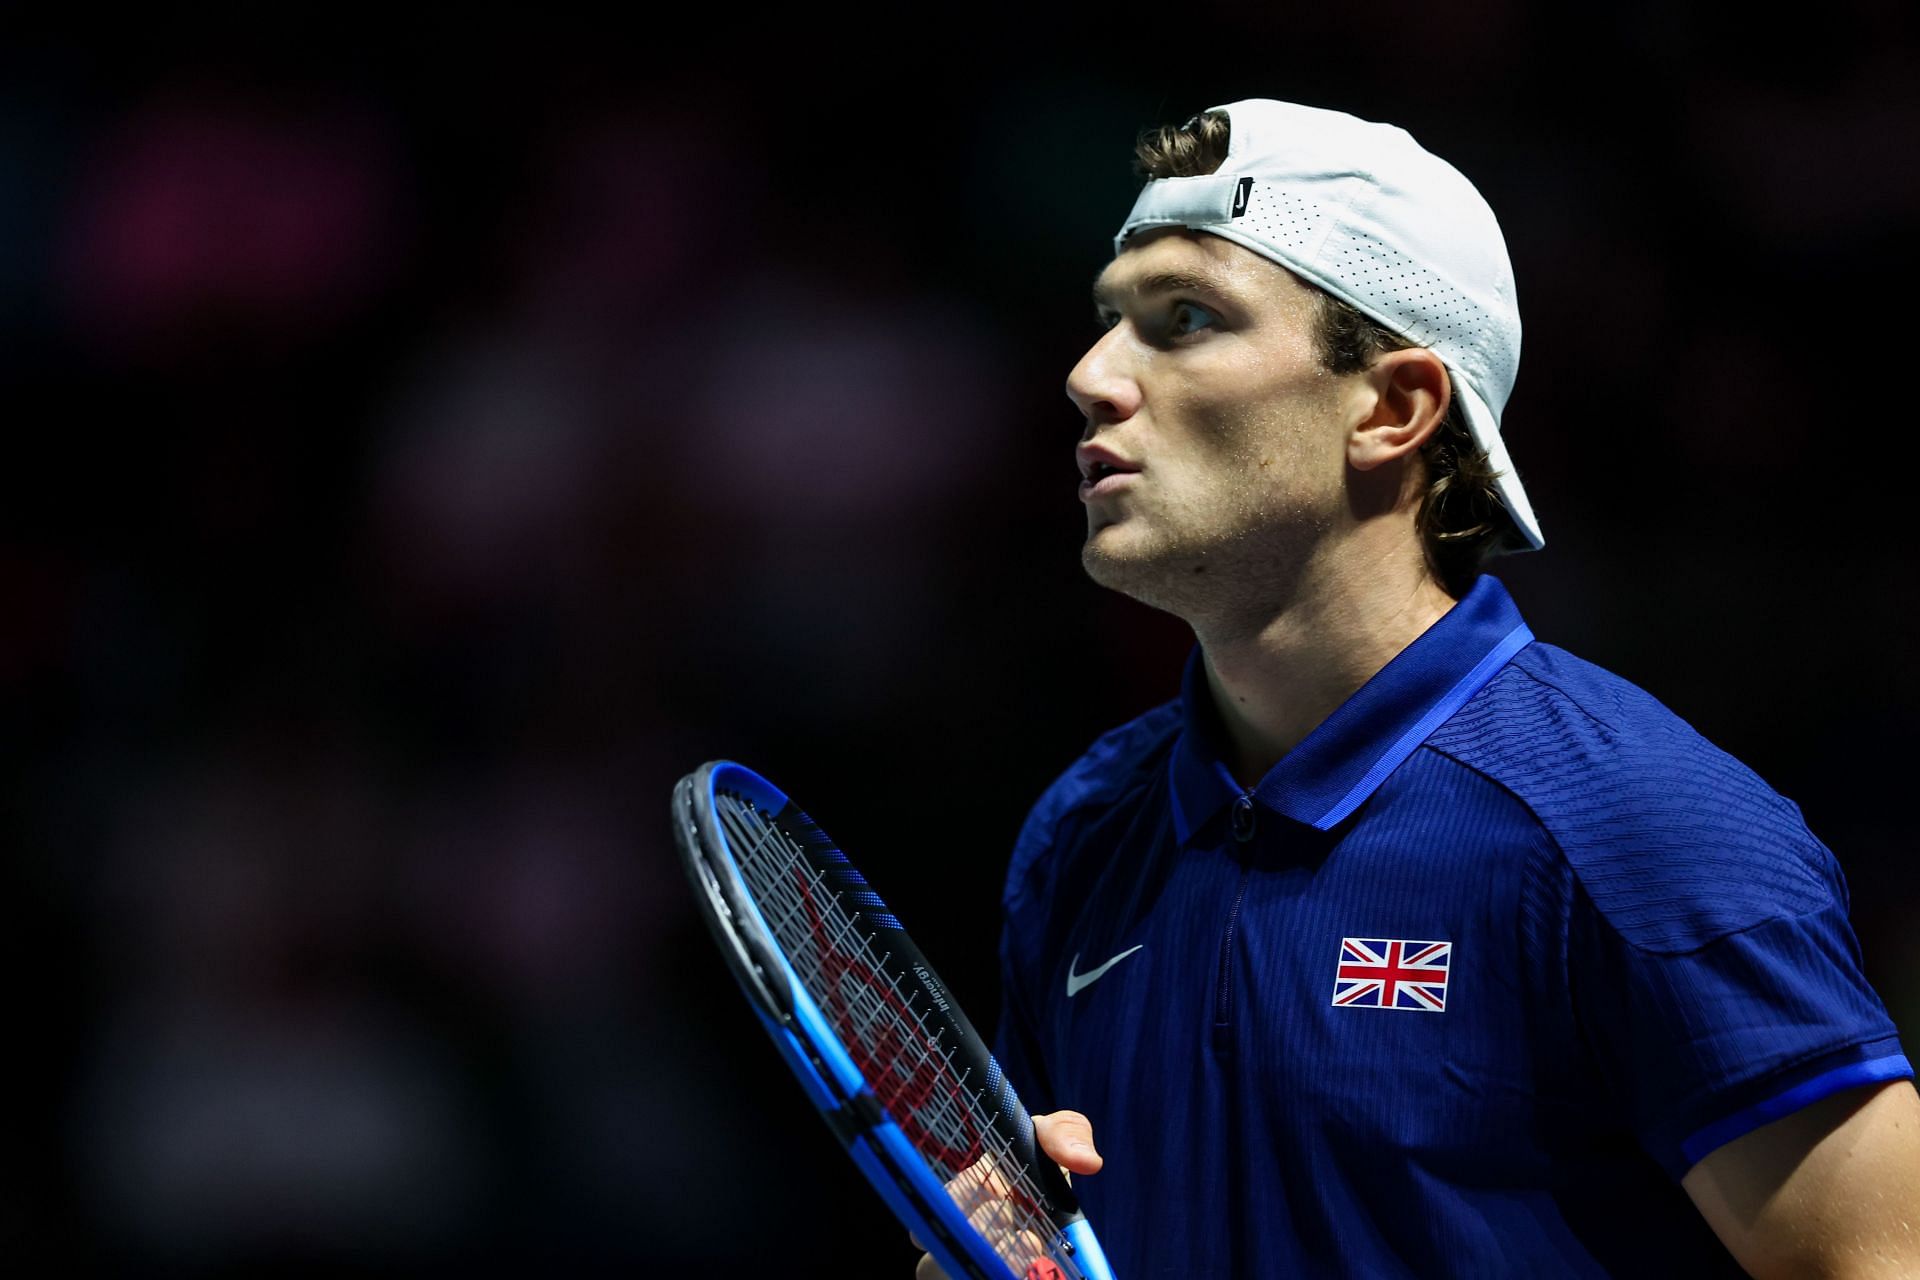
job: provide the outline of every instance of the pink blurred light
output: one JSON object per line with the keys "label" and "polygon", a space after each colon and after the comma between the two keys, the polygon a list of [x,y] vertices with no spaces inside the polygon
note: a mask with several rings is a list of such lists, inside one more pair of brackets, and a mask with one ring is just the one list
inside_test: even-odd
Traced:
{"label": "pink blurred light", "polygon": [[70,221],[64,271],[69,307],[81,326],[104,338],[138,342],[164,339],[173,327],[209,317],[294,331],[325,328],[378,285],[391,260],[395,179],[387,147],[376,125],[363,115],[328,111],[300,117],[269,115],[239,103],[155,105],[133,114],[93,157]]}

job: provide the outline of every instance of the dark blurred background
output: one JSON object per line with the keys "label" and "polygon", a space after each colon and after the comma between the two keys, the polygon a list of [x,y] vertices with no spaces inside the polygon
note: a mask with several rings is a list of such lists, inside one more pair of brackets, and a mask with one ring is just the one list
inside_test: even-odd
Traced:
{"label": "dark blurred background", "polygon": [[0,367],[6,438],[0,661],[13,1080],[0,1172],[0,1251],[110,1275],[909,1274],[914,1255],[786,1077],[689,908],[665,821],[672,781],[707,758],[737,757],[784,783],[858,857],[983,1023],[992,1021],[998,880],[1026,807],[1099,732],[1175,694],[1186,632],[1083,579],[1066,373],[1095,332],[1086,293],[1137,186],[1128,163],[1136,130],[1244,96],[1282,96],[1402,124],[1479,184],[1509,234],[1527,346],[1506,428],[1550,545],[1497,566],[1539,635],[1638,681],[1798,803],[1848,871],[1868,971],[1903,1027],[1920,1027],[1919,881],[1908,824],[1916,648],[1904,305],[1919,286],[1920,92],[1914,7],[1843,0],[1777,25],[1654,3],[1568,7],[1386,4],[1016,9],[451,18],[300,6],[36,27],[9,16],[0,43]]}

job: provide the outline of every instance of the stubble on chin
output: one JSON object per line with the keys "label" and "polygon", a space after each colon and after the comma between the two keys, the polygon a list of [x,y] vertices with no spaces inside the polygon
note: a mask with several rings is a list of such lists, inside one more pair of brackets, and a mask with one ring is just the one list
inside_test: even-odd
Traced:
{"label": "stubble on chin", "polygon": [[1090,531],[1080,554],[1084,571],[1097,584],[1198,626],[1283,607],[1298,586],[1299,575],[1320,530],[1315,527],[1284,528],[1271,526],[1221,531],[1212,539],[1190,545],[1143,547],[1099,537],[1101,530]]}
{"label": "stubble on chin", "polygon": [[1234,579],[1244,576],[1229,569],[1236,557],[1223,553],[1226,548],[1190,547],[1143,548],[1105,544],[1095,531],[1082,547],[1082,567],[1095,584],[1129,597],[1145,605],[1191,621],[1215,611],[1223,595],[1237,594]]}

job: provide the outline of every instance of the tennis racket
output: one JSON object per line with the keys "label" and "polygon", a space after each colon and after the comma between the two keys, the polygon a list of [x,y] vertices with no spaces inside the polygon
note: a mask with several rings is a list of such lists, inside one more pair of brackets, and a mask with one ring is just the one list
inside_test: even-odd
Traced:
{"label": "tennis racket", "polygon": [[1037,1149],[1031,1119],[973,1026],[890,910],[822,829],[768,780],[735,762],[709,762],[677,783],[671,804],[674,835],[702,913],[754,1011],[829,1127],[891,1210],[955,1280],[1113,1280],[1103,1255],[1058,1166]]}

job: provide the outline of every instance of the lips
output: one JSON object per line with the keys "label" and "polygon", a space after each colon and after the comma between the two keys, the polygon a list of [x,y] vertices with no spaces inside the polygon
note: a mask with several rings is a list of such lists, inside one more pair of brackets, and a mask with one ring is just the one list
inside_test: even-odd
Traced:
{"label": "lips", "polygon": [[1083,444],[1076,449],[1076,459],[1083,479],[1096,484],[1112,473],[1138,473],[1141,467],[1104,446],[1092,444]]}
{"label": "lips", "polygon": [[1132,483],[1129,478],[1142,470],[1139,466],[1102,445],[1087,443],[1079,446],[1076,451],[1076,459],[1083,479],[1079,489],[1079,496],[1084,501],[1097,497],[1104,497]]}
{"label": "lips", "polygon": [[1109,470],[1097,479],[1083,480],[1079,487],[1079,496],[1084,501],[1113,494],[1132,484],[1137,473],[1124,471]]}

